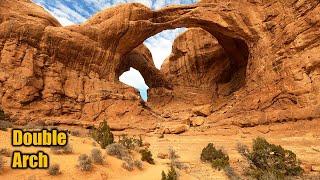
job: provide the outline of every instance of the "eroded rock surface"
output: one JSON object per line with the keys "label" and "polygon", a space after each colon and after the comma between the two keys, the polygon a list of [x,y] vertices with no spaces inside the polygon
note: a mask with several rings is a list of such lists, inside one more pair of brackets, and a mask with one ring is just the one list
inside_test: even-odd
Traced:
{"label": "eroded rock surface", "polygon": [[[216,126],[233,125],[244,127],[286,121],[311,120],[320,118],[320,74],[320,27],[320,2],[316,0],[304,1],[227,1],[206,0],[194,5],[168,7],[155,12],[140,4],[126,4],[107,9],[97,14],[83,24],[65,27],[61,27],[57,21],[42,9],[28,0],[0,0],[0,94],[1,106],[16,122],[24,124],[30,121],[41,119],[51,123],[76,124],[94,124],[107,117],[118,128],[143,128],[150,130],[156,128],[156,123],[163,120],[182,121],[201,115],[196,113],[199,108],[205,107],[205,123]],[[167,60],[160,72],[153,64],[150,52],[142,44],[145,39],[164,30],[177,27],[195,27],[179,37],[175,42],[172,54]],[[143,103],[135,90],[118,82],[118,77],[130,67],[134,67],[141,72],[150,88],[150,103]]]}

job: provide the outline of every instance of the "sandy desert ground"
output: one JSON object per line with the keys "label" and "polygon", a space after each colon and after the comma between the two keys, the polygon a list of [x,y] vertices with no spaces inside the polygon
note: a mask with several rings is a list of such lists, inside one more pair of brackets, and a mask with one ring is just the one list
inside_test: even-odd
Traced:
{"label": "sandy desert ground", "polygon": [[[50,163],[59,163],[62,173],[57,176],[49,176],[47,170],[13,170],[9,167],[10,163],[10,157],[5,157],[6,165],[4,170],[0,177],[0,179],[25,179],[29,180],[48,179],[79,179],[79,177],[86,179],[139,180],[161,179],[161,174],[162,170],[168,171],[170,161],[167,159],[160,159],[156,156],[160,153],[167,153],[170,147],[174,149],[180,157],[180,161],[186,166],[185,170],[179,171],[181,180],[197,179],[201,180],[222,179],[228,179],[224,172],[212,169],[210,165],[201,162],[199,158],[202,150],[208,143],[212,142],[216,147],[221,148],[230,156],[231,165],[237,173],[241,173],[246,162],[236,150],[237,144],[239,142],[250,146],[253,138],[259,137],[265,137],[269,142],[281,145],[285,148],[293,151],[301,161],[306,173],[302,179],[320,179],[320,127],[317,121],[302,122],[263,126],[253,128],[237,129],[225,129],[226,134],[220,133],[221,134],[214,133],[214,130],[203,133],[191,129],[188,133],[181,135],[166,135],[162,139],[153,134],[143,134],[143,141],[150,143],[150,149],[157,164],[153,165],[143,162],[143,170],[134,169],[131,173],[121,167],[122,161],[113,157],[106,155],[105,150],[102,150],[106,163],[103,165],[94,165],[93,171],[87,172],[81,172],[76,166],[79,154],[89,154],[93,148],[99,148],[90,137],[80,137],[70,136],[70,143],[73,147],[74,152],[69,155],[53,155],[49,148],[38,148],[32,147],[12,148],[10,141],[11,131],[0,131],[0,140],[1,148],[8,148],[11,150],[20,150],[24,152],[35,152],[39,150],[43,150],[50,155]],[[140,158],[138,153],[133,153],[136,159]],[[116,135],[122,134],[126,132],[115,132]],[[135,135],[138,132],[128,132]],[[309,131],[303,131],[306,127]],[[221,132],[217,128],[215,132]],[[268,128],[270,131],[263,131]],[[281,130],[280,134],[277,129]]]}

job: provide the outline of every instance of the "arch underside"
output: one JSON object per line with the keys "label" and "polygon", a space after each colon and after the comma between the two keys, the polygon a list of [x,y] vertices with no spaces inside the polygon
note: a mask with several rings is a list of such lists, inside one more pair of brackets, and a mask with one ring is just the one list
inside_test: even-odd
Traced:
{"label": "arch underside", "polygon": [[[128,67],[132,67],[140,71],[146,82],[150,88],[157,87],[163,87],[170,88],[171,85],[161,73],[149,60],[147,53],[141,48],[143,42],[148,38],[164,30],[182,27],[199,27],[214,35],[224,49],[226,53],[230,58],[233,68],[238,68],[246,65],[249,53],[247,44],[253,42],[252,33],[249,29],[245,29],[246,25],[242,18],[239,19],[238,12],[231,7],[222,6],[216,3],[181,6],[167,8],[157,11],[152,11],[148,8],[142,5],[133,3],[122,5],[116,9],[126,8],[125,13],[119,14],[120,11],[114,11],[114,8],[107,9],[97,14],[85,23],[79,26],[72,26],[65,28],[81,34],[96,42],[101,48],[105,50],[102,57],[92,59],[89,65],[85,63],[79,68],[89,70],[93,70],[97,72],[102,76],[112,80],[117,80],[121,73],[128,69]],[[237,20],[238,24],[230,23]],[[230,10],[225,13],[226,8]],[[118,23],[114,24],[115,20]],[[85,68],[82,66],[89,66]]]}

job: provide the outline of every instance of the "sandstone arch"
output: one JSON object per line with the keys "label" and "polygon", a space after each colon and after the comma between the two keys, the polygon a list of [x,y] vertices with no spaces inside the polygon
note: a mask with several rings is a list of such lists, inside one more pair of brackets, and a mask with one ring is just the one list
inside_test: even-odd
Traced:
{"label": "sandstone arch", "polygon": [[128,71],[131,67],[139,71],[144,78],[145,81],[148,86],[148,87],[152,88],[163,87],[170,89],[172,87],[171,83],[166,80],[163,75],[155,66],[153,61],[152,56],[148,48],[143,45],[140,45],[125,56],[123,58],[121,62],[121,68],[117,69],[116,73],[116,77],[120,78],[119,77],[123,72]]}
{"label": "sandstone arch", "polygon": [[[55,119],[98,120],[106,114],[124,120],[136,119],[128,116],[140,117],[142,116],[152,120],[157,118],[142,106],[134,90],[117,83],[119,73],[130,66],[151,67],[145,74],[152,73],[156,79],[149,79],[148,83],[155,87],[171,86],[164,75],[152,66],[140,51],[135,51],[145,39],[165,29],[180,27],[201,27],[216,37],[227,52],[234,65],[240,65],[248,55],[246,85],[227,101],[212,105],[209,118],[211,124],[220,125],[255,126],[261,124],[309,119],[320,119],[319,74],[319,43],[320,5],[318,0],[303,1],[247,0],[231,1],[203,0],[197,4],[189,6],[172,6],[155,12],[139,4],[126,4],[109,9],[99,13],[83,24],[63,27],[49,14],[29,0],[2,0],[0,4],[0,96],[2,108],[11,113],[13,118],[25,121],[38,119],[44,117],[49,120]],[[113,112],[116,107],[120,109],[128,108],[123,112]],[[143,61],[148,65],[140,65]],[[159,89],[165,92],[167,88]]]}
{"label": "sandstone arch", "polygon": [[[109,74],[111,77],[116,76],[113,72],[121,71],[123,58],[122,57],[126,55],[148,38],[164,30],[182,27],[200,27],[214,35],[230,57],[234,60],[234,64],[245,64],[249,54],[247,44],[252,44],[256,38],[256,34],[248,28],[244,18],[239,16],[240,12],[235,9],[236,5],[225,6],[218,3],[206,3],[188,6],[169,7],[158,11],[152,11],[148,8],[140,4],[132,4],[126,4],[116,8],[108,9],[97,14],[84,24],[79,27],[70,27],[71,30],[83,33],[93,39],[97,40],[105,48],[110,50],[109,58],[113,59],[114,63],[108,65],[112,66],[102,71],[102,74]],[[126,9],[124,13],[120,9]],[[91,30],[89,35],[87,29]],[[109,29],[112,24],[113,29]],[[111,72],[106,72],[109,68]],[[110,42],[110,40],[115,42]]]}

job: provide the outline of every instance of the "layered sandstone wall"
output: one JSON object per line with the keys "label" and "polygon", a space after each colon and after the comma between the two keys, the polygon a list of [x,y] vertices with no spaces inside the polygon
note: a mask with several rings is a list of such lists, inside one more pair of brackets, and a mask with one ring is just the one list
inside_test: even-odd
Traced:
{"label": "layered sandstone wall", "polygon": [[[319,0],[301,1],[268,1],[258,0],[224,1],[206,0],[194,5],[166,7],[155,12],[140,4],[125,4],[102,11],[83,24],[65,27],[61,27],[57,21],[42,9],[28,0],[1,0],[0,7],[0,92],[1,106],[13,119],[23,123],[41,118],[50,122],[57,121],[63,123],[96,122],[108,117],[116,124],[127,123],[132,127],[142,122],[149,127],[154,127],[156,122],[162,119],[159,114],[177,115],[171,120],[185,120],[196,114],[194,109],[206,107],[207,124],[222,125],[252,126],[277,122],[316,119],[320,116],[319,90],[320,4]],[[149,51],[142,44],[145,39],[164,30],[178,27],[196,27],[204,29],[193,29],[180,36],[175,42],[172,54],[160,72],[155,68]],[[150,88],[150,108],[145,106],[135,90],[118,82],[118,77],[130,67],[134,67],[141,72]]]}
{"label": "layered sandstone wall", "polygon": [[[51,16],[41,8],[29,1],[2,1],[0,7],[0,97],[1,107],[10,116],[11,120],[19,124],[26,124],[33,121],[40,121],[48,124],[91,125],[107,118],[111,122],[112,128],[119,129],[126,127],[139,127],[139,121],[146,120],[146,129],[154,126],[155,119],[151,112],[144,108],[137,90],[118,82],[101,76],[93,70],[87,71],[83,68],[85,63],[97,59],[103,63],[106,50],[101,48],[99,44],[80,34],[67,30],[63,27]],[[144,69],[146,74],[151,71],[150,75],[154,74],[160,76],[152,61],[152,56],[144,46],[140,46],[127,57],[129,65],[139,69]],[[129,57],[134,56],[137,50],[142,58],[129,59]],[[90,63],[97,67],[102,65]],[[164,81],[160,77],[155,80]]]}

